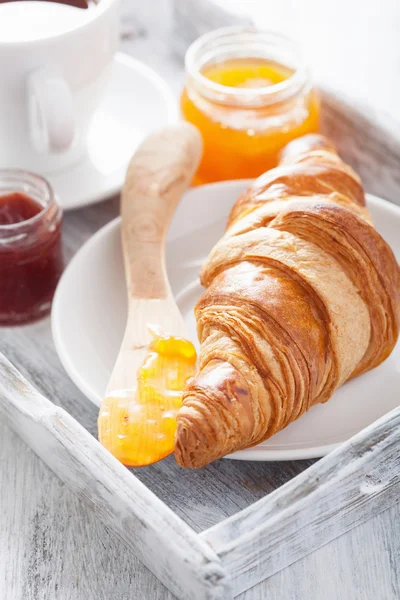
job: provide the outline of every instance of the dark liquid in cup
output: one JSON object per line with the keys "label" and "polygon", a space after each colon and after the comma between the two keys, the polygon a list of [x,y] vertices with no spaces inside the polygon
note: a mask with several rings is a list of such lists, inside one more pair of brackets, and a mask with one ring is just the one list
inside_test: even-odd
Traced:
{"label": "dark liquid in cup", "polygon": [[[57,3],[72,6],[77,8],[88,9],[96,7],[99,0],[97,2],[93,0],[41,0],[41,1]],[[0,0],[0,4],[18,1],[19,0]]]}

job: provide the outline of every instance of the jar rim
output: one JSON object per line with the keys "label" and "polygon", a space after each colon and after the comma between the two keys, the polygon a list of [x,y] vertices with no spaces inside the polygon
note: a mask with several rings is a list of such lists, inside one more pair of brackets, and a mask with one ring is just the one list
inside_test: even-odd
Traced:
{"label": "jar rim", "polygon": [[[189,47],[185,56],[185,64],[186,72],[193,81],[207,93],[241,102],[245,105],[251,104],[255,99],[259,99],[264,105],[282,101],[302,91],[309,82],[309,71],[303,60],[300,45],[290,38],[272,31],[259,29],[255,27],[241,26],[229,26],[220,28],[205,34],[196,39]],[[258,41],[260,45],[267,45],[291,52],[298,64],[288,78],[281,82],[266,86],[245,88],[228,86],[212,81],[200,72],[204,63],[199,65],[200,57],[206,53],[216,49],[218,45],[229,42],[233,45],[245,44],[251,42]]]}
{"label": "jar rim", "polygon": [[[0,197],[3,195],[1,191],[1,183],[8,178],[15,181],[15,192],[25,193],[29,197],[29,192],[22,189],[17,189],[18,185],[28,184],[41,185],[44,193],[45,204],[39,212],[32,217],[16,223],[4,224],[0,224],[0,232],[13,232],[18,233],[18,231],[35,224],[41,220],[50,210],[56,204],[58,208],[54,191],[49,182],[43,177],[32,172],[21,169],[0,169]],[[9,187],[12,188],[12,182]]]}

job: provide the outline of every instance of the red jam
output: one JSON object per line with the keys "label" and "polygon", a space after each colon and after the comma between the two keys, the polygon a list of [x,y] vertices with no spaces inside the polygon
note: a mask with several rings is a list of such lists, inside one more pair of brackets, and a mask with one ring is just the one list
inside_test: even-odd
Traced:
{"label": "red jam", "polygon": [[61,212],[54,202],[46,207],[21,191],[0,195],[0,325],[11,325],[22,324],[34,321],[48,314],[55,289],[63,268],[61,241]]}
{"label": "red jam", "polygon": [[28,220],[40,213],[42,211],[43,207],[27,195],[20,192],[16,192],[0,196],[0,225],[10,225]]}

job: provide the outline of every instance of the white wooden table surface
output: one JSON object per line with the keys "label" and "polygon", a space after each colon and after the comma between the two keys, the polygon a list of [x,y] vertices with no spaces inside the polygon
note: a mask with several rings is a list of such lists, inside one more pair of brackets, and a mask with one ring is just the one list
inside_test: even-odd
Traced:
{"label": "white wooden table surface", "polygon": [[[10,430],[0,423],[0,600],[153,600],[173,598],[147,569],[109,534],[102,525]],[[326,4],[315,0],[274,2],[249,0],[248,6],[261,24],[267,25],[269,8],[272,27],[301,37],[307,47],[307,40],[317,41],[319,48],[315,60],[319,77],[366,104],[390,125],[392,132],[400,131],[400,45],[398,37],[400,10],[397,0],[371,1],[339,0],[324,12]],[[400,596],[400,508],[399,504],[241,595],[241,600],[398,600]],[[137,472],[138,476],[193,527],[198,531],[250,504],[308,466],[312,461],[265,464],[221,462],[199,473],[183,473],[168,459],[153,468]],[[68,379],[55,355],[48,319],[32,326],[15,329],[0,329],[0,350],[47,396],[63,406],[91,431],[95,432],[96,411]],[[154,66],[177,91],[182,78],[181,61],[173,49],[176,45],[166,33],[165,25],[168,21],[168,0],[149,0],[146,6],[139,0],[125,0],[123,10],[122,49]],[[68,259],[91,234],[117,214],[118,205],[116,199],[66,215],[64,231],[66,254]],[[329,63],[329,74],[323,69]]]}

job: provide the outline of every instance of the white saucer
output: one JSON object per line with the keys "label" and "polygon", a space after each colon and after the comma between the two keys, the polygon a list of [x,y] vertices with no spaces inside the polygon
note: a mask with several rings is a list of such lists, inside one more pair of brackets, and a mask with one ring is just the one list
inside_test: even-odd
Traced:
{"label": "white saucer", "polygon": [[[98,406],[101,402],[119,346],[124,328],[126,315],[126,298],[120,242],[120,224],[118,218],[104,227],[85,244],[72,261],[61,279],[54,301],[52,313],[53,337],[61,360],[68,374],[84,394]],[[233,458],[252,460],[278,460],[301,459],[321,456],[399,404],[400,374],[400,342],[390,357],[376,369],[346,384],[325,404],[316,406],[294,423],[257,447],[236,453]],[[186,193],[178,209],[169,233],[167,252],[167,266],[172,288],[185,319],[192,340],[197,340],[193,308],[202,291],[197,279],[200,266],[212,246],[222,234],[228,213],[234,201],[249,182],[221,182],[196,188]],[[368,204],[377,228],[400,259],[400,207],[369,195]]]}
{"label": "white saucer", "polygon": [[178,117],[177,103],[170,89],[160,76],[149,67],[137,60],[122,53],[116,53],[109,83],[104,97],[94,117],[89,130],[87,155],[79,163],[66,170],[46,176],[49,180],[57,194],[61,205],[65,210],[79,208],[105,199],[119,192],[123,184],[128,162],[138,145],[151,131],[176,121]]}

